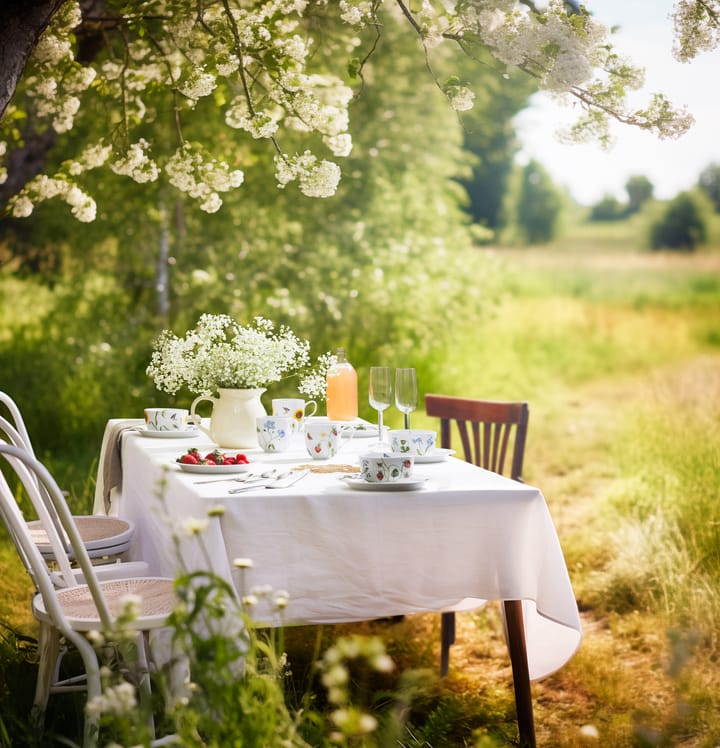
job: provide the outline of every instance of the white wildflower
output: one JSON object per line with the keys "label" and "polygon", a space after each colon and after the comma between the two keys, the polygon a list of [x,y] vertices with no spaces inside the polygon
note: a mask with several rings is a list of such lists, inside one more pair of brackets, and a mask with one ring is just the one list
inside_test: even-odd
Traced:
{"label": "white wildflower", "polygon": [[183,532],[189,537],[192,537],[200,534],[207,529],[209,522],[207,518],[197,518],[191,517],[183,520],[181,524]]}
{"label": "white wildflower", "polygon": [[140,616],[142,609],[142,598],[136,594],[128,593],[119,598],[122,607],[123,613],[129,618],[134,620]]}
{"label": "white wildflower", "polygon": [[131,683],[123,682],[115,686],[105,688],[101,694],[88,701],[85,708],[86,714],[90,716],[112,715],[120,717],[131,715],[137,709],[137,702],[135,688]]}

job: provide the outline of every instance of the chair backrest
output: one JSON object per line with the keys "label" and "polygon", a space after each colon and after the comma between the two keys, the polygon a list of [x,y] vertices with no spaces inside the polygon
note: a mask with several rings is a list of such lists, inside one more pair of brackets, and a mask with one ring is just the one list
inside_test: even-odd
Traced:
{"label": "chair backrest", "polygon": [[[57,527],[61,527],[72,548],[73,554],[82,571],[84,582],[88,587],[99,617],[105,627],[110,628],[113,620],[92,563],[63,495],[53,478],[44,466],[24,449],[0,441],[0,467],[4,467],[14,473],[39,516],[53,551],[53,559],[61,571],[65,586],[70,587],[80,584],[72,569],[69,556]],[[44,603],[56,626],[64,631],[70,628],[56,598],[56,586],[46,560],[40,552],[30,533],[22,513],[5,477],[0,474],[0,512],[18,552],[43,599]]]}
{"label": "chair backrest", "polygon": [[[58,536],[64,539],[63,550],[67,551],[70,546],[69,541],[56,514],[51,508],[51,504],[47,496],[40,507],[34,506],[35,510],[44,527],[48,523],[52,523]],[[32,451],[28,449],[27,444],[24,438],[14,426],[4,417],[0,416],[0,444],[4,443],[8,443],[18,448],[26,451],[33,457]],[[40,491],[45,490],[39,481],[36,485]],[[56,556],[59,552],[59,549],[53,549]],[[4,433],[5,439],[1,438]]]}
{"label": "chair backrest", "polygon": [[506,475],[515,480],[522,480],[523,462],[529,416],[528,402],[507,402],[470,399],[433,394],[426,394],[425,405],[427,415],[440,418],[441,434],[441,448],[452,448],[452,423],[456,426],[464,452],[464,459],[486,469],[505,475],[506,458],[511,455],[510,472]]}
{"label": "chair backrest", "polygon": [[26,448],[32,456],[35,456],[31,441],[19,408],[11,396],[0,390],[0,403],[5,405],[11,416],[12,420],[12,424],[22,439]]}

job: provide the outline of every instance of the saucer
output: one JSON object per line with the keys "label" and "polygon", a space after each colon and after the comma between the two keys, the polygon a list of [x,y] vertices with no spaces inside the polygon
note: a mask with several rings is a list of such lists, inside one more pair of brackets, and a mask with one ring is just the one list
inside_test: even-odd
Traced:
{"label": "saucer", "polygon": [[158,431],[148,430],[146,426],[137,426],[134,430],[142,436],[150,438],[171,439],[190,438],[194,438],[200,434],[198,427],[191,426],[184,430],[166,431]]}
{"label": "saucer", "polygon": [[428,480],[427,477],[421,478],[409,477],[390,482],[371,482],[356,476],[347,476],[342,478],[345,484],[354,490],[377,491],[405,491],[416,490],[422,488]]}
{"label": "saucer", "polygon": [[424,455],[415,455],[414,464],[432,463],[444,461],[451,455],[455,453],[455,450],[443,448],[436,448]]}

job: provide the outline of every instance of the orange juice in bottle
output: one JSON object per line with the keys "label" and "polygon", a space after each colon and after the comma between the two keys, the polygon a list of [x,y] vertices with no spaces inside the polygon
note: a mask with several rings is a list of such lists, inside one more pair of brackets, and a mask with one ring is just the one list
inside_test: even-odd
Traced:
{"label": "orange juice in bottle", "polygon": [[326,401],[327,415],[330,420],[350,421],[356,419],[358,415],[358,397],[357,374],[352,365],[348,362],[343,348],[338,348],[336,356],[337,361],[328,371],[326,379],[327,386],[326,391]]}

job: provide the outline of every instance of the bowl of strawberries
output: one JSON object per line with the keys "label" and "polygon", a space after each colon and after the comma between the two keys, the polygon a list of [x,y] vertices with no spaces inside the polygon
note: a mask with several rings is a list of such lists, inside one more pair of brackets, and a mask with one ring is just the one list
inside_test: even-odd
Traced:
{"label": "bowl of strawberries", "polygon": [[198,448],[191,448],[175,460],[182,471],[197,473],[238,473],[250,470],[250,461],[243,452],[229,453],[216,449],[207,453],[202,453]]}

